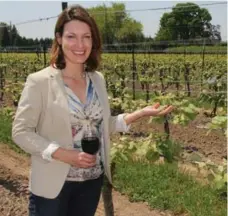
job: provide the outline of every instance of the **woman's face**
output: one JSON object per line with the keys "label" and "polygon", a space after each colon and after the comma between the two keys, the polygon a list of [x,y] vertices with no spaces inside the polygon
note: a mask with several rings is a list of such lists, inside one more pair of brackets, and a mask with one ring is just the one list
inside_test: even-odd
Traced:
{"label": "woman's face", "polygon": [[69,62],[73,64],[83,64],[88,58],[91,52],[92,46],[92,36],[91,31],[89,25],[83,22],[77,20],[73,20],[65,24],[62,37],[57,36],[58,43],[62,45],[62,48],[64,55],[66,63]]}

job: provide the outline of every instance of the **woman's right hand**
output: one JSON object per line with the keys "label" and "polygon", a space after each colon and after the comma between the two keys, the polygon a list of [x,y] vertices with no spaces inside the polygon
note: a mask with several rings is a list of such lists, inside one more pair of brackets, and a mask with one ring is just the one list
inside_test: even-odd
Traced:
{"label": "woman's right hand", "polygon": [[92,167],[96,165],[96,155],[92,155],[84,152],[80,152],[75,150],[70,150],[64,149],[60,147],[52,154],[52,158],[56,160],[59,160],[65,163],[67,163],[75,167],[84,168],[88,168]]}

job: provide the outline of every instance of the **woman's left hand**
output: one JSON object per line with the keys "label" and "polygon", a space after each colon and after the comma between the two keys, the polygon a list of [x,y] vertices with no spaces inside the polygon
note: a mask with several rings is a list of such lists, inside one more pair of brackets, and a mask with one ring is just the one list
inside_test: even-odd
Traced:
{"label": "woman's left hand", "polygon": [[150,106],[144,107],[141,111],[144,117],[147,116],[163,116],[171,112],[174,108],[172,105],[160,106],[160,104],[158,103],[155,104]]}
{"label": "woman's left hand", "polygon": [[132,113],[129,113],[124,116],[125,123],[128,125],[143,117],[150,116],[163,116],[170,113],[174,108],[172,105],[162,106],[158,103],[155,104],[150,106],[147,106],[143,108]]}

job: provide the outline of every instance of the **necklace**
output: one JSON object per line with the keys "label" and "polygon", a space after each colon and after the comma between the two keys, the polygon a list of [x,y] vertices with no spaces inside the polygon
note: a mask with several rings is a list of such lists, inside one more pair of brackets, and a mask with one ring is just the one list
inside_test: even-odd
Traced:
{"label": "necklace", "polygon": [[86,76],[85,72],[80,73],[80,75],[81,79],[78,79],[72,76],[68,76],[63,74],[63,73],[62,71],[62,76],[67,78],[72,79],[76,81],[78,81],[85,78]]}

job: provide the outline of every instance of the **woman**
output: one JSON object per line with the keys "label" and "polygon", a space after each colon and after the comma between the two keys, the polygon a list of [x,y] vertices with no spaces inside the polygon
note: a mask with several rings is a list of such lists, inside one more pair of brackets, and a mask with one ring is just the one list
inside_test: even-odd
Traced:
{"label": "woman", "polygon": [[[58,18],[55,29],[55,34],[51,54],[51,65],[43,70],[29,75],[24,87],[13,124],[12,133],[13,140],[25,151],[31,154],[31,171],[29,188],[31,192],[29,200],[29,216],[90,216],[94,215],[99,201],[104,173],[111,183],[110,160],[109,154],[110,148],[109,134],[115,132],[124,132],[128,131],[130,124],[144,116],[151,116],[164,115],[172,111],[172,105],[162,109],[158,109],[159,105],[149,106],[129,114],[122,114],[114,117],[110,117],[110,110],[105,82],[102,74],[96,71],[100,61],[101,49],[100,35],[96,23],[86,10],[79,6],[73,6],[63,11]],[[93,152],[85,152],[82,144],[86,135],[95,136],[100,146]],[[96,145],[90,144],[89,148]]]}

